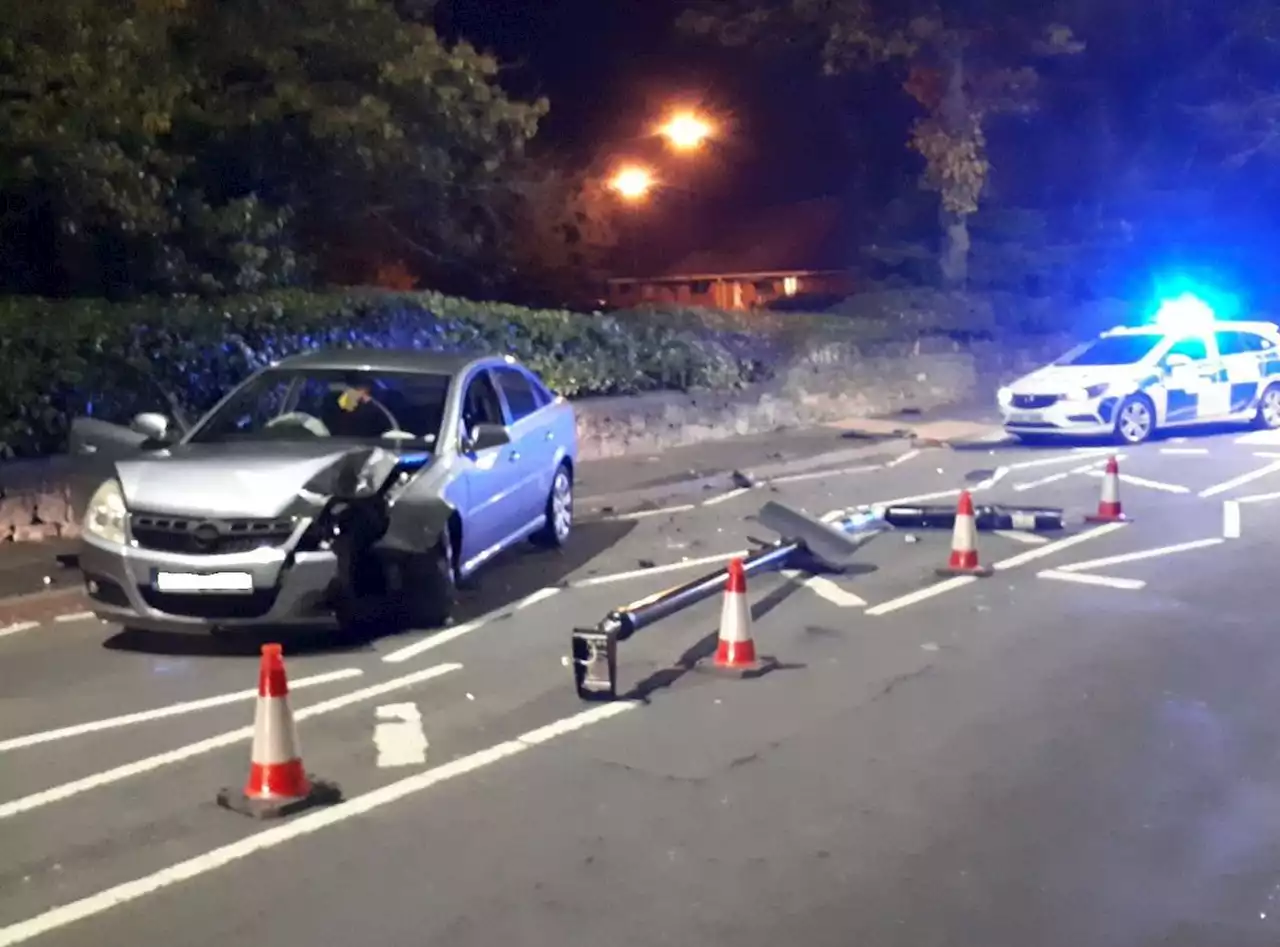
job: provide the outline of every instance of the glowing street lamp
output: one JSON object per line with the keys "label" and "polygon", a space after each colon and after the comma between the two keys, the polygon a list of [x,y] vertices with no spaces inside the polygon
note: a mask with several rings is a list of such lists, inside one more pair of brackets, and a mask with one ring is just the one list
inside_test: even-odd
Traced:
{"label": "glowing street lamp", "polygon": [[635,166],[628,166],[619,170],[609,183],[610,188],[628,201],[637,201],[643,199],[654,186],[654,181],[652,173],[643,167]]}
{"label": "glowing street lamp", "polygon": [[698,149],[711,137],[713,130],[709,122],[692,112],[682,112],[674,115],[659,130],[660,134],[667,139],[668,143],[678,151],[690,151]]}

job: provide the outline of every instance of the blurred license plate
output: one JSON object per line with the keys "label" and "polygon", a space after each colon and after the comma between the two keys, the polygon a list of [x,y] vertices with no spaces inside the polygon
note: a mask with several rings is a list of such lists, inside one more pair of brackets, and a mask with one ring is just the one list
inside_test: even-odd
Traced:
{"label": "blurred license plate", "polygon": [[153,584],[158,591],[180,593],[249,593],[253,591],[253,583],[252,574],[245,572],[230,572],[195,574],[190,573],[155,572]]}
{"label": "blurred license plate", "polygon": [[1041,420],[1039,413],[1033,412],[1014,412],[1010,414],[1008,423],[1013,424],[1020,424],[1037,423]]}

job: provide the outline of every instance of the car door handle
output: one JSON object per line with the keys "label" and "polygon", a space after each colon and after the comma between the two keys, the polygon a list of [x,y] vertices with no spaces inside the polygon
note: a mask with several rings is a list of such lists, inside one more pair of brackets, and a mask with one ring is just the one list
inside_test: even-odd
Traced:
{"label": "car door handle", "polygon": [[548,431],[545,435],[546,440],[554,440],[556,434],[552,431]]}
{"label": "car door handle", "polygon": [[98,449],[96,445],[92,444],[81,444],[78,449],[78,454],[91,455],[97,452]]}
{"label": "car door handle", "polygon": [[509,461],[516,462],[520,460],[520,455],[518,451],[513,451],[509,456]]}

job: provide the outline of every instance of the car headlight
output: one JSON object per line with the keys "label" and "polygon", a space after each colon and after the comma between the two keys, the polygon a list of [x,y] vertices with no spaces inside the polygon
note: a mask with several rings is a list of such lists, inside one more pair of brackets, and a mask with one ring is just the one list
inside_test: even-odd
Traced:
{"label": "car headlight", "polygon": [[1109,385],[1106,383],[1101,383],[1085,388],[1072,389],[1063,394],[1063,400],[1070,401],[1087,401],[1098,397],[1107,391]]}
{"label": "car headlight", "polygon": [[92,496],[87,506],[83,526],[84,532],[107,542],[122,545],[126,543],[125,522],[127,511],[122,490],[118,481],[113,478],[102,483]]}
{"label": "car headlight", "polygon": [[1011,389],[1007,387],[1000,387],[997,392],[997,399],[999,406],[1006,407],[1012,403],[1013,397],[1013,393]]}

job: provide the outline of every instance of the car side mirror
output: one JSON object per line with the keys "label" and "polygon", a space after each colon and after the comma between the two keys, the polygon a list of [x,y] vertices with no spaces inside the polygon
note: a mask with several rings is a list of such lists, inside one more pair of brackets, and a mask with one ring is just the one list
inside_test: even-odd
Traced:
{"label": "car side mirror", "polygon": [[167,441],[170,435],[171,427],[169,418],[163,414],[147,412],[138,414],[132,419],[131,428],[136,432],[145,436],[148,440],[162,442]]}
{"label": "car side mirror", "polygon": [[477,424],[472,429],[468,439],[467,449],[472,452],[478,452],[507,445],[510,441],[510,437],[505,427],[494,424]]}
{"label": "car side mirror", "polygon": [[1164,369],[1168,372],[1172,372],[1180,368],[1184,368],[1190,365],[1192,361],[1188,356],[1181,354],[1171,354],[1166,356],[1163,362]]}

